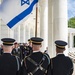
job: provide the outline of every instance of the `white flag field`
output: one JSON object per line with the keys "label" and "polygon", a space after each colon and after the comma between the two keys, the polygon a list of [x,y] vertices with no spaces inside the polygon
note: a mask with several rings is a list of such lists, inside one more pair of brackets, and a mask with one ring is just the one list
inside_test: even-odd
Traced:
{"label": "white flag field", "polygon": [[0,5],[0,16],[4,22],[9,28],[13,28],[23,23],[23,21],[24,21],[28,18],[26,17],[30,17],[27,15],[31,14],[32,11],[34,7],[38,1],[39,0],[3,0],[1,4]]}

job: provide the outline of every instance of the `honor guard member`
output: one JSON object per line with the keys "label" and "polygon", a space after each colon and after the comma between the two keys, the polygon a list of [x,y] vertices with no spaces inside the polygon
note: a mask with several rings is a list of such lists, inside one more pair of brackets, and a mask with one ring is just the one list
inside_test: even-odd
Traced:
{"label": "honor guard member", "polygon": [[19,45],[16,41],[14,44],[14,47],[12,51],[12,54],[19,57],[21,61],[22,59],[22,50],[18,47]]}
{"label": "honor guard member", "polygon": [[28,43],[30,47],[32,47],[32,43],[31,39],[28,39]]}
{"label": "honor guard member", "polygon": [[38,37],[33,37],[31,38],[32,44],[33,53],[29,56],[26,58],[25,57],[24,65],[26,68],[28,75],[46,75],[48,66],[50,62],[50,59],[48,55],[44,53],[41,52],[40,49],[42,47],[42,43],[43,39]]}
{"label": "honor guard member", "polygon": [[24,47],[25,51],[25,53],[24,51],[25,57],[26,57],[32,54],[33,50],[32,49],[32,44],[31,39],[28,39],[28,45]]}
{"label": "honor guard member", "polygon": [[13,47],[13,43],[16,41],[14,39],[10,38],[4,38],[0,40],[3,41],[3,53],[0,57],[0,75],[20,75],[20,69],[21,65],[20,60],[16,57],[11,55],[13,54],[11,54]]}
{"label": "honor guard member", "polygon": [[25,46],[21,44],[20,47],[20,48],[22,52],[22,60],[26,57],[31,53],[32,53],[32,48],[28,46]]}
{"label": "honor guard member", "polygon": [[25,51],[26,55],[27,56],[31,55],[33,51],[32,48],[32,43],[31,39],[28,39],[28,46],[25,47],[26,51],[25,49],[26,53]]}
{"label": "honor guard member", "polygon": [[28,44],[24,45],[21,49],[22,49],[23,59],[26,57],[28,57],[31,53],[32,55],[33,50],[32,49],[32,44],[31,39],[28,39]]}
{"label": "honor guard member", "polygon": [[56,53],[57,53],[56,57],[55,57],[51,59],[51,63],[49,67],[48,74],[46,75],[72,75],[73,71],[73,63],[71,59],[67,56],[66,57],[63,53],[65,50],[65,46],[68,44],[64,41],[60,40],[56,40],[55,42],[56,46]]}

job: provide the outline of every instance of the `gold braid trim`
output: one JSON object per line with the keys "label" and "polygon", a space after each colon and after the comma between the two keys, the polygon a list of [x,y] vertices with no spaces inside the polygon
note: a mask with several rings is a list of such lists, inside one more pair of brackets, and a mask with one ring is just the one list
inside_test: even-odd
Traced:
{"label": "gold braid trim", "polygon": [[61,48],[65,48],[65,46],[61,46],[57,45],[56,46]]}
{"label": "gold braid trim", "polygon": [[42,42],[38,42],[32,41],[32,43],[40,43]]}
{"label": "gold braid trim", "polygon": [[14,43],[6,42],[2,42],[5,44],[12,44]]}

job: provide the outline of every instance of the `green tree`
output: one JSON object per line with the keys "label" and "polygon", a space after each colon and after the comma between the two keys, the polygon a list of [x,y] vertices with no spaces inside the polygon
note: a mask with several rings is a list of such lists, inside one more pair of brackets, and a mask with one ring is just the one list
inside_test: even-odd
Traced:
{"label": "green tree", "polygon": [[68,27],[71,28],[75,28],[75,17],[71,18],[68,20]]}

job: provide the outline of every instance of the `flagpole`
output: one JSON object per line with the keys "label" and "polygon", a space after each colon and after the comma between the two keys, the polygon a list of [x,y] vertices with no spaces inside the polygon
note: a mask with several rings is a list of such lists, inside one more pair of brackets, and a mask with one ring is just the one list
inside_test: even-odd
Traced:
{"label": "flagpole", "polygon": [[38,16],[38,4],[36,4],[36,15],[35,26],[35,37],[37,37],[37,28]]}

